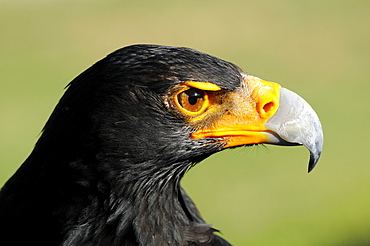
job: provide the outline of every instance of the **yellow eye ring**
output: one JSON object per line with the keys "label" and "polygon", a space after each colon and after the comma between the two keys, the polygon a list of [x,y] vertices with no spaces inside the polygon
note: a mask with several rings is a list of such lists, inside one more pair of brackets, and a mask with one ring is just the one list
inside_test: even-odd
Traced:
{"label": "yellow eye ring", "polygon": [[176,106],[181,113],[185,115],[190,117],[194,117],[205,111],[205,110],[209,105],[209,100],[207,92],[199,89],[193,88],[184,88],[173,95],[173,100]]}

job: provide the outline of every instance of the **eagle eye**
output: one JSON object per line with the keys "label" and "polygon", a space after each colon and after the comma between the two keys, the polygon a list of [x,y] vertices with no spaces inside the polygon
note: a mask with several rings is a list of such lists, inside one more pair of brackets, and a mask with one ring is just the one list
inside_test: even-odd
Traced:
{"label": "eagle eye", "polygon": [[187,110],[191,112],[196,112],[200,110],[201,109],[204,102],[204,92],[200,90],[194,89],[188,89],[188,90],[181,92],[177,97],[178,103],[179,101],[180,106]]}
{"label": "eagle eye", "polygon": [[189,89],[179,91],[174,97],[176,106],[177,106],[180,111],[181,112],[186,115],[192,117],[197,115],[204,111],[204,110],[208,105],[208,96],[206,92],[202,90],[194,88],[187,88]]}

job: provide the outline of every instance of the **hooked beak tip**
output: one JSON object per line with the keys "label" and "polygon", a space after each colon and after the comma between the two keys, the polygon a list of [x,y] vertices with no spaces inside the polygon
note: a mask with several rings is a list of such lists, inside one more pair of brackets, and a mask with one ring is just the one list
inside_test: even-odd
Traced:
{"label": "hooked beak tip", "polygon": [[301,144],[305,146],[310,152],[310,159],[308,167],[308,172],[312,171],[316,165],[321,155],[323,144],[323,135],[321,123],[316,113],[306,101],[295,93],[285,88],[281,88],[280,95],[280,104],[278,109],[274,116],[270,118],[266,125],[268,129],[274,131],[281,138],[287,142]]}
{"label": "hooked beak tip", "polygon": [[315,154],[311,152],[310,154],[310,158],[308,168],[308,173],[310,173],[315,167],[320,157],[321,153],[322,152],[320,152],[316,154]]}

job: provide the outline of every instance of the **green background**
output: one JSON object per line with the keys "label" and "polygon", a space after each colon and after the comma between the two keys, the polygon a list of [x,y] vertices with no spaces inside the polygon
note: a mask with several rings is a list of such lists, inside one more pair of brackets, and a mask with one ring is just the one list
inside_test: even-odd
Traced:
{"label": "green background", "polygon": [[199,208],[208,223],[220,230],[225,238],[236,245],[370,245],[370,203],[369,112],[370,80],[369,67],[369,21],[370,1],[351,0],[295,0],[243,1],[191,0],[185,1],[167,0],[146,1],[28,0],[0,0],[0,188],[29,154],[44,124],[63,92],[64,86],[76,76],[95,62],[114,50],[127,45],[139,43],[149,43],[191,47],[235,63],[250,74],[275,82],[298,93],[310,103],[319,115],[323,125],[325,140],[322,157],[314,171],[307,175],[308,151],[302,147],[291,147],[259,146],[229,150],[216,154],[194,167],[183,179],[182,184]]}

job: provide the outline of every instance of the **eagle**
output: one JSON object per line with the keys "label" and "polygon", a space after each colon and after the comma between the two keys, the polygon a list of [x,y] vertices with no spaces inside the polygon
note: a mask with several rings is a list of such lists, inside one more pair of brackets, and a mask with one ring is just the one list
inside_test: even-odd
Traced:
{"label": "eagle", "polygon": [[205,222],[193,202],[180,185],[180,180],[191,167],[213,154],[228,148],[261,144],[269,144],[290,146],[303,144],[310,152],[308,172],[314,168],[321,154],[323,142],[322,128],[318,116],[308,103],[298,95],[276,83],[263,80],[248,74],[234,64],[190,48],[155,45],[131,45],[115,51],[88,68],[69,83],[65,92],[49,118],[31,154],[0,190],[0,235],[1,245],[79,245],[145,245],[231,245],[210,225]]}

